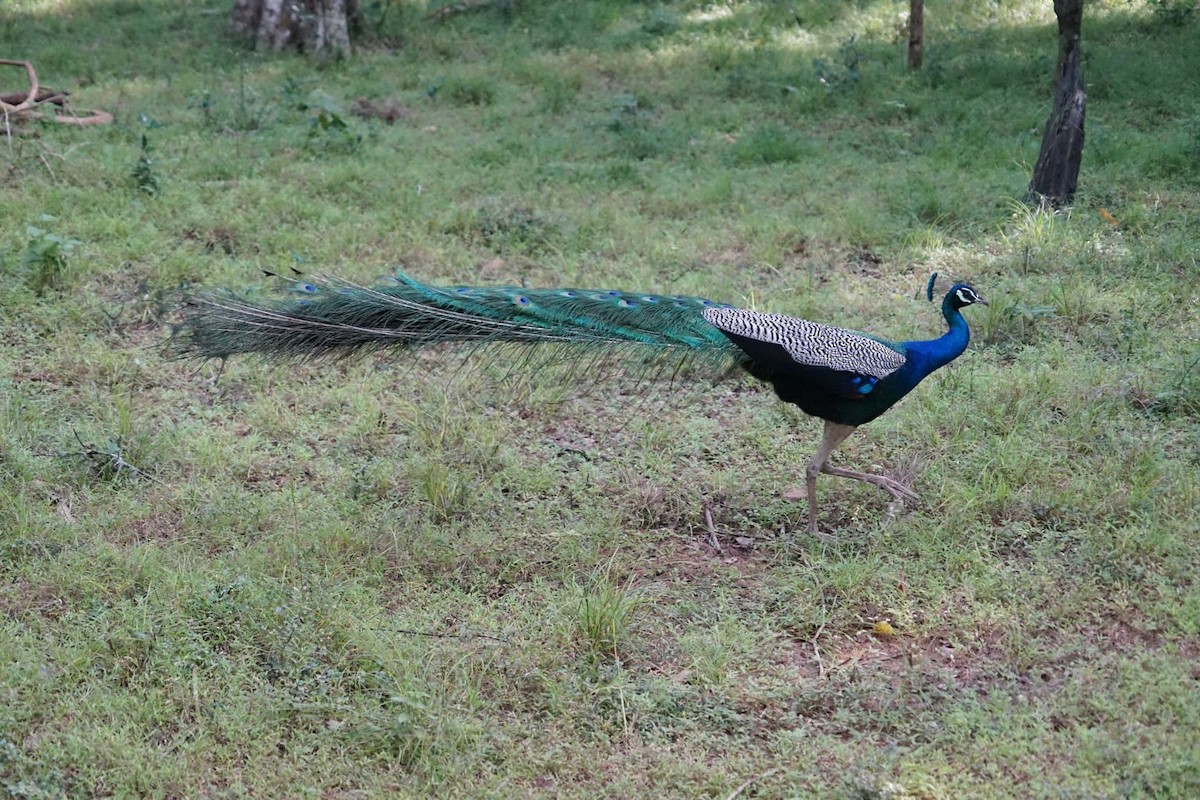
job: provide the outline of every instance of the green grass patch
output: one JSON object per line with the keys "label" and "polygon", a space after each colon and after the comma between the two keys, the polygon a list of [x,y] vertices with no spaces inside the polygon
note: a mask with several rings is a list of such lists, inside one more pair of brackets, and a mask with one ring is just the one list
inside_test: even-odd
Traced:
{"label": "green grass patch", "polygon": [[[35,61],[43,84],[70,90],[72,103],[115,113],[114,125],[86,127],[13,120],[0,133],[0,322],[0,796],[731,797],[866,798],[1188,798],[1200,795],[1195,663],[1200,655],[1200,344],[1197,15],[1187,2],[1089,3],[1084,27],[1089,109],[1081,192],[1074,209],[1049,213],[1022,200],[1049,107],[1056,38],[1049,2],[941,4],[927,8],[926,69],[903,70],[904,3],[501,2],[436,20],[417,2],[370,7],[367,39],[349,61],[251,53],[225,37],[225,10],[180,3],[19,0],[0,21],[0,50]],[[940,334],[941,318],[919,295],[931,270],[971,281],[992,303],[969,311],[971,348],[838,451],[836,462],[910,481],[922,499],[899,510],[871,486],[821,477],[819,520],[830,537],[808,537],[804,504],[791,501],[820,429],[746,377],[641,379],[638,364],[547,365],[501,353],[432,353],[305,365],[171,363],[158,352],[187,292],[226,286],[261,298],[287,291],[271,274],[329,271],[369,283],[399,267],[429,282],[609,288],[696,295],[906,339]]]}

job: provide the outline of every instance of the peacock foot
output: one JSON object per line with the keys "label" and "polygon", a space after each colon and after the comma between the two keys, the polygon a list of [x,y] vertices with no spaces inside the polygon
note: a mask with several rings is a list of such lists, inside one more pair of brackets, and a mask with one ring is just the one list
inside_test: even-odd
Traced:
{"label": "peacock foot", "polygon": [[866,480],[890,493],[896,500],[902,503],[904,499],[917,500],[919,496],[905,485],[891,478],[884,476],[869,476]]}
{"label": "peacock foot", "polygon": [[906,499],[916,500],[917,496],[913,491],[903,484],[891,478],[885,476],[858,472],[826,464],[822,467],[822,471],[828,474],[858,480],[872,484],[888,492],[898,501]]}

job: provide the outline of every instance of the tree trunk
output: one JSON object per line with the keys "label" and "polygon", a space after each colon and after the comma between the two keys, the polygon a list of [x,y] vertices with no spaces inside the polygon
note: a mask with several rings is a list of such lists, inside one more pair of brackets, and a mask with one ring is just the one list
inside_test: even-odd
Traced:
{"label": "tree trunk", "polygon": [[1054,106],[1046,125],[1039,155],[1033,171],[1029,192],[1035,197],[1057,206],[1070,204],[1076,191],[1083,150],[1086,99],[1080,62],[1080,43],[1083,0],[1053,0],[1059,28],[1059,57],[1055,75],[1056,80]]}
{"label": "tree trunk", "polygon": [[909,35],[907,55],[907,66],[910,71],[915,71],[921,68],[923,61],[923,45],[924,31],[923,10],[924,0],[910,0]]}
{"label": "tree trunk", "polygon": [[308,53],[329,53],[345,56],[350,54],[350,35],[360,29],[362,20],[359,0],[235,0],[229,26],[233,33],[252,37],[256,47],[277,50],[296,48]]}

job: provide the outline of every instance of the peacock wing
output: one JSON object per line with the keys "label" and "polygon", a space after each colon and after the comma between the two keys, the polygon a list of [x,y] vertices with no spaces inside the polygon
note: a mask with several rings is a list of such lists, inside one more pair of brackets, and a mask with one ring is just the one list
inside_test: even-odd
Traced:
{"label": "peacock wing", "polygon": [[759,366],[773,373],[789,375],[808,383],[822,386],[828,392],[849,399],[864,398],[882,380],[905,364],[907,359],[902,347],[858,332],[788,316],[735,308],[710,308],[703,311],[704,318],[729,338]]}

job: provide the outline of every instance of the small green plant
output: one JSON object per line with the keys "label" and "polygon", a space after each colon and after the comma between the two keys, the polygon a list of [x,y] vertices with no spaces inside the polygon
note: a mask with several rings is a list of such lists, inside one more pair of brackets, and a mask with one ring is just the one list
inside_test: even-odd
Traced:
{"label": "small green plant", "polygon": [[634,94],[619,94],[614,98],[609,115],[608,124],[609,131],[619,132],[630,125],[635,121],[646,116],[650,112]]}
{"label": "small green plant", "polygon": [[798,162],[806,157],[815,150],[809,139],[798,132],[778,124],[770,123],[763,125],[736,141],[731,150],[731,156],[736,164],[769,164]]}
{"label": "small green plant", "polygon": [[362,144],[362,135],[355,131],[343,115],[341,108],[326,93],[315,91],[309,94],[308,100],[300,105],[300,109],[309,113],[308,141],[310,148],[331,152],[356,153]]}
{"label": "small green plant", "polygon": [[200,115],[202,126],[209,129],[216,127],[217,111],[217,100],[210,91],[206,89],[195,93],[189,96],[186,103],[187,107],[198,111]]}
{"label": "small green plant", "polygon": [[433,522],[444,525],[469,513],[472,488],[469,482],[458,473],[453,472],[442,464],[431,464],[418,475],[421,490],[428,505]]}
{"label": "small green plant", "polygon": [[292,110],[306,110],[311,91],[308,80],[292,75],[286,75],[277,91],[285,106]]}
{"label": "small green plant", "polygon": [[31,799],[61,797],[67,794],[66,787],[70,785],[59,770],[45,767],[38,763],[37,759],[28,755],[25,748],[19,746],[7,738],[0,737],[0,791],[4,791],[6,797]]}
{"label": "small green plant", "polygon": [[155,160],[150,156],[152,148],[147,135],[143,133],[140,140],[141,144],[140,153],[131,173],[138,190],[152,196],[158,195],[160,188],[159,179],[155,170]]}
{"label": "small green plant", "polygon": [[[48,290],[62,289],[66,282],[66,275],[69,257],[73,250],[81,243],[77,240],[53,233],[44,228],[32,225],[26,227],[28,239],[20,258],[21,271],[28,285],[39,297]],[[44,213],[38,220],[42,224],[57,221],[56,217]]]}
{"label": "small green plant", "polygon": [[102,481],[117,482],[135,478],[152,477],[131,462],[129,448],[121,435],[110,437],[102,446],[95,446],[84,441],[77,431],[74,434],[81,450],[60,453],[61,456],[80,458],[90,466],[94,475]]}
{"label": "small green plant", "polygon": [[608,130],[617,135],[620,154],[641,161],[660,155],[664,149],[662,137],[655,125],[656,113],[650,106],[632,94],[621,94],[616,97],[609,113],[607,125]]}
{"label": "small green plant", "polygon": [[579,602],[577,623],[579,637],[584,648],[591,657],[600,661],[617,660],[628,638],[629,629],[640,606],[640,597],[630,584],[621,585],[614,582],[611,576],[611,563],[593,572],[588,585],[582,588],[582,595]]}
{"label": "small green plant", "polygon": [[1167,413],[1177,413],[1190,416],[1200,415],[1200,344],[1196,344],[1189,352],[1180,355],[1175,366],[1168,371],[1163,390],[1156,395],[1157,409]]}
{"label": "small green plant", "polygon": [[287,77],[281,90],[261,93],[248,84],[245,64],[240,62],[237,93],[203,89],[189,95],[186,102],[187,107],[199,112],[201,125],[206,129],[225,132],[236,131],[256,131],[265,129],[278,120],[282,109],[295,109],[301,105],[288,90],[300,91],[298,81]]}
{"label": "small green plant", "polygon": [[986,314],[978,324],[980,341],[995,345],[1021,345],[1035,343],[1041,336],[1045,324],[1057,317],[1054,305],[1030,305],[1006,296],[1001,296],[994,299]]}
{"label": "small green plant", "polygon": [[236,111],[232,122],[236,130],[247,131],[259,130],[267,125],[275,109],[264,102],[246,85],[246,68],[243,60],[239,64],[239,79]]}
{"label": "small green plant", "polygon": [[581,87],[581,82],[578,75],[568,75],[548,74],[541,77],[540,83],[541,91],[541,105],[546,112],[554,114],[562,113],[570,107],[577,97]]}
{"label": "small green plant", "polygon": [[1150,324],[1139,308],[1125,308],[1121,310],[1119,323],[1115,328],[1115,348],[1125,359],[1130,359],[1150,341]]}
{"label": "small green plant", "polygon": [[453,102],[462,105],[487,106],[492,105],[496,98],[496,85],[491,79],[479,77],[450,77],[441,85],[441,93]]}
{"label": "small green plant", "polygon": [[481,204],[471,216],[461,216],[448,226],[448,232],[457,234],[469,240],[477,240],[499,253],[514,252],[539,252],[553,247],[561,237],[561,224],[555,216],[522,204],[510,204],[492,200]]}
{"label": "small green plant", "polygon": [[1040,204],[1029,204],[1015,200],[1009,203],[1010,224],[1002,236],[1020,257],[1020,266],[1022,274],[1028,274],[1033,266],[1052,254],[1058,255],[1053,246],[1057,240],[1059,224],[1065,212]]}

